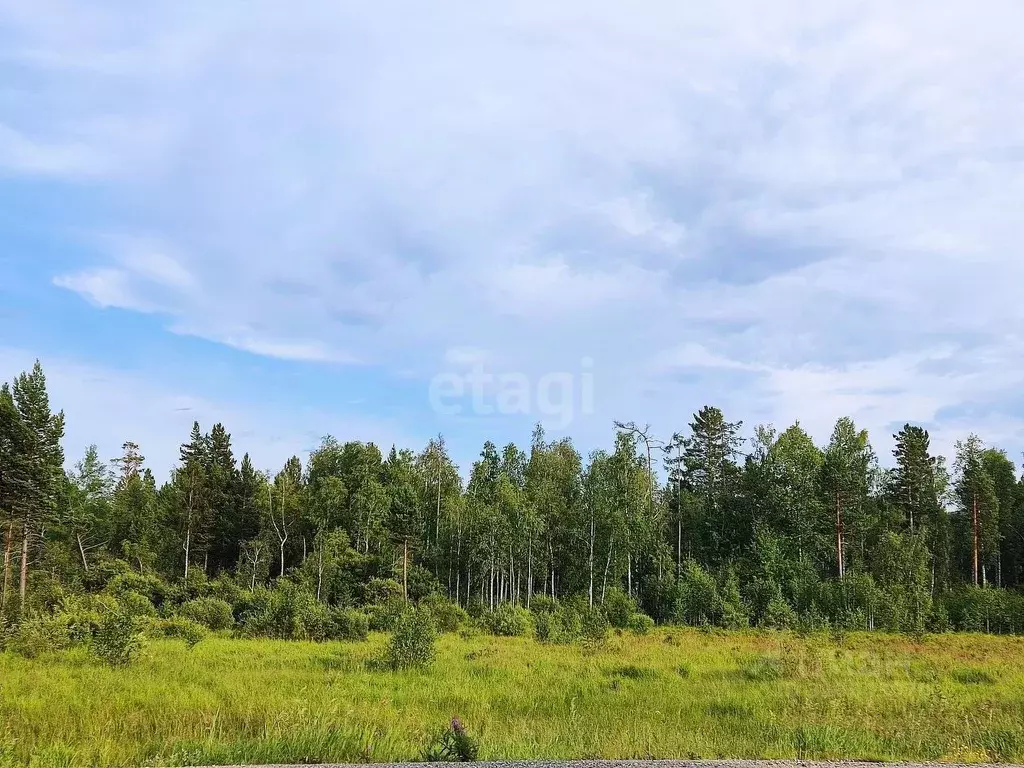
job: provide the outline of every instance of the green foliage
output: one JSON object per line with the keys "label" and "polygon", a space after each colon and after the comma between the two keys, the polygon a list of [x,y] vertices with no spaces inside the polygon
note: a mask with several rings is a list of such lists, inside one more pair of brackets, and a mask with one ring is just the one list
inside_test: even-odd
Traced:
{"label": "green foliage", "polygon": [[119,610],[105,614],[92,641],[91,649],[96,656],[112,666],[124,666],[129,664],[138,656],[142,646],[142,636],[138,619],[129,613]]}
{"label": "green foliage", "polygon": [[496,608],[484,614],[482,621],[490,633],[497,636],[514,637],[526,636],[530,632],[531,626],[531,613],[524,608],[506,603],[503,603]]}
{"label": "green foliage", "polygon": [[373,631],[393,631],[399,620],[403,616],[410,610],[410,606],[403,599],[391,597],[382,603],[370,604],[364,607],[369,616],[370,626]]}
{"label": "green foliage", "polygon": [[424,752],[422,756],[423,762],[430,763],[442,762],[447,763],[476,761],[479,750],[479,745],[468,733],[461,721],[456,716],[451,722],[447,728],[441,730]]}
{"label": "green foliage", "polygon": [[428,667],[435,657],[435,633],[433,619],[427,611],[422,609],[415,609],[405,613],[400,617],[386,646],[382,662],[389,668],[395,670]]}
{"label": "green foliage", "polygon": [[639,635],[647,635],[654,629],[655,623],[653,619],[645,614],[641,613],[636,613],[631,616],[629,620],[629,624],[628,628],[635,633]]}
{"label": "green foliage", "polygon": [[369,617],[364,612],[352,609],[336,608],[331,610],[332,628],[331,640],[362,641],[367,639],[370,627]]}
{"label": "green foliage", "polygon": [[221,599],[213,597],[200,597],[187,602],[178,609],[178,615],[196,622],[212,630],[230,629],[234,624],[234,618],[231,604]]}
{"label": "green foliage", "polygon": [[600,643],[606,640],[610,629],[608,621],[604,613],[597,607],[588,607],[581,612],[580,619],[580,629],[583,639],[589,643]]}
{"label": "green foliage", "polygon": [[[107,583],[104,591],[116,597],[129,593],[144,595],[155,607],[161,607],[169,591],[168,585],[157,576],[150,574],[143,575],[131,570],[121,570],[111,577]],[[128,564],[121,561],[124,567],[131,568]]]}
{"label": "green foliage", "polygon": [[621,589],[616,587],[609,589],[601,606],[609,623],[612,628],[625,629],[629,627],[631,618],[637,611],[636,602]]}
{"label": "green foliage", "polygon": [[23,619],[13,627],[8,629],[8,633],[4,643],[4,648],[27,658],[35,658],[43,654],[67,649],[71,647],[75,642],[69,629],[66,617],[59,615],[32,615]]}
{"label": "green foliage", "polygon": [[187,647],[191,649],[208,636],[209,630],[203,625],[190,619],[179,616],[173,616],[168,618],[152,620],[146,628],[146,634],[154,638],[174,638],[183,640]]}
{"label": "green foliage", "polygon": [[122,611],[134,617],[153,617],[157,615],[156,609],[147,596],[133,591],[124,591],[117,595],[117,604]]}
{"label": "green foliage", "polygon": [[422,599],[418,605],[428,611],[433,619],[436,631],[440,633],[450,633],[458,631],[459,627],[470,620],[466,611],[452,601],[436,593]]}

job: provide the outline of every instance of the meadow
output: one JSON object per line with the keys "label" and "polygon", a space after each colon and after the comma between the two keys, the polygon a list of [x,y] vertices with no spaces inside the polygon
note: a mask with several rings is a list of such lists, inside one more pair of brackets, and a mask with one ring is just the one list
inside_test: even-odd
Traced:
{"label": "meadow", "polygon": [[0,765],[190,765],[239,763],[376,762],[417,760],[433,735],[457,714],[480,744],[480,759],[587,758],[825,758],[975,762],[1024,760],[1024,638],[975,635],[933,635],[920,640],[881,633],[802,637],[786,632],[728,632],[660,628],[645,636],[615,635],[599,646],[547,645],[525,638],[447,635],[439,638],[436,659],[428,670],[386,671],[372,665],[386,638],[379,634],[362,643],[317,643],[211,637],[189,650],[180,640],[150,640],[139,659],[127,668],[109,668],[80,647],[31,659],[0,653]]}

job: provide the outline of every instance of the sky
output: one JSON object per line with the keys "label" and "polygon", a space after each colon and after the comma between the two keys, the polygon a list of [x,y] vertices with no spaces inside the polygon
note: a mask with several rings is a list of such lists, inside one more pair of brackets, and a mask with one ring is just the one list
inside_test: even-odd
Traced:
{"label": "sky", "polygon": [[309,451],[326,435],[418,449],[440,433],[465,470],[486,439],[527,445],[534,422],[544,421],[549,437],[571,436],[582,453],[612,444],[614,419],[648,424],[660,438],[684,430],[694,411],[709,403],[745,426],[800,423],[822,444],[841,415],[866,428],[884,464],[900,425],[922,424],[942,453],[971,431],[1019,461],[1024,447],[1024,50],[1021,0],[819,2],[731,0],[710,4],[587,0],[441,3],[236,0],[153,3],[0,0],[0,380],[42,361],[55,407],[66,411],[69,463],[92,442],[111,458],[128,439],[138,442],[157,476],[166,477],[193,422],[226,424],[236,449],[268,470]]}

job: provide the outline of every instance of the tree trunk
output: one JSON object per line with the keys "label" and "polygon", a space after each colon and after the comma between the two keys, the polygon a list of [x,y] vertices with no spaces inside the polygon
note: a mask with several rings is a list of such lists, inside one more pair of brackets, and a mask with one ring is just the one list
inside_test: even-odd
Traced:
{"label": "tree trunk", "polygon": [[408,596],[408,539],[403,540],[403,588],[404,598],[407,603],[409,599]]}
{"label": "tree trunk", "polygon": [[613,536],[609,541],[608,555],[607,557],[602,588],[602,603],[604,603],[607,589],[607,585],[609,574],[613,548],[614,538]]}
{"label": "tree trunk", "polygon": [[81,535],[79,533],[76,538],[82,561],[84,570],[88,572],[89,568],[85,551]]}
{"label": "tree trunk", "polygon": [[837,491],[836,496],[836,525],[837,547],[838,574],[840,579],[843,579],[845,574],[844,561],[844,544],[841,496]]}
{"label": "tree trunk", "polygon": [[628,594],[631,598],[633,593],[632,588],[632,561],[631,552],[627,552],[627,576]]}
{"label": "tree trunk", "polygon": [[589,605],[593,608],[594,602],[594,553],[596,525],[594,518],[591,519],[588,563],[589,567],[589,582],[588,595]]}
{"label": "tree trunk", "polygon": [[26,523],[23,527],[22,548],[21,552],[20,575],[20,597],[22,610],[24,607],[27,593],[28,571],[29,543],[29,533],[28,526]]}
{"label": "tree trunk", "polygon": [[191,542],[190,538],[191,532],[191,526],[188,526],[186,530],[186,536],[184,546],[185,561],[184,564],[184,579],[187,584],[190,556],[190,548]]}
{"label": "tree trunk", "polygon": [[977,495],[975,494],[972,501],[972,533],[973,537],[972,552],[972,577],[974,586],[978,586],[979,582],[979,516]]}
{"label": "tree trunk", "polygon": [[0,610],[6,607],[7,600],[11,583],[11,558],[14,536],[14,523],[10,521],[5,537],[4,562],[4,568],[2,594],[0,594]]}
{"label": "tree trunk", "polygon": [[527,609],[529,609],[531,605],[533,591],[534,587],[532,569],[532,533],[530,534],[528,548],[528,563],[527,586]]}
{"label": "tree trunk", "polygon": [[321,594],[323,575],[323,543],[317,548],[318,554],[318,578],[317,583],[316,598],[318,602],[321,600]]}

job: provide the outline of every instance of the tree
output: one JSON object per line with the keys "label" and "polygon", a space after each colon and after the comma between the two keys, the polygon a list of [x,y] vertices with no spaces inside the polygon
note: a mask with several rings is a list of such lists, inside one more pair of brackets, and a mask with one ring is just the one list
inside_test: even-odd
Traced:
{"label": "tree", "polygon": [[837,422],[825,453],[822,468],[823,487],[829,501],[833,504],[835,524],[835,548],[838,577],[842,579],[846,574],[849,527],[856,527],[865,508],[871,484],[871,475],[874,459],[866,430],[857,430],[851,418],[844,417]]}
{"label": "tree", "polygon": [[891,500],[900,511],[910,533],[922,531],[931,562],[932,593],[935,593],[936,583],[945,584],[948,571],[949,553],[949,528],[948,515],[941,498],[945,481],[943,467],[938,457],[931,455],[929,432],[919,427],[908,424],[895,436],[895,446],[893,453],[896,463],[890,477],[888,492]]}
{"label": "tree", "polygon": [[686,439],[682,459],[683,482],[697,499],[706,537],[705,544],[709,561],[717,562],[736,553],[737,545],[749,538],[749,532],[740,531],[736,521],[730,518],[728,504],[738,476],[738,470],[735,460],[744,441],[738,435],[743,423],[725,421],[722,411],[716,407],[706,406],[694,415],[690,427],[690,437]]}
{"label": "tree", "polygon": [[21,512],[22,547],[21,551],[20,598],[23,606],[26,598],[31,541],[40,538],[43,526],[54,516],[64,479],[63,463],[64,457],[61,441],[64,435],[64,415],[62,411],[56,414],[51,412],[45,377],[40,363],[36,361],[31,373],[23,373],[14,380],[12,394],[22,425],[22,460],[25,474],[24,501]]}
{"label": "tree", "polygon": [[2,594],[0,598],[0,611],[6,608],[12,580],[11,575],[12,553],[16,535],[16,529],[24,515],[30,492],[29,468],[27,463],[26,444],[28,440],[27,431],[16,406],[9,386],[5,383],[0,388],[0,518],[4,531],[4,558]]}
{"label": "tree", "polygon": [[207,437],[209,456],[207,479],[207,492],[209,497],[211,538],[209,550],[210,565],[215,572],[231,567],[237,562],[240,552],[240,544],[247,536],[247,531],[243,530],[247,521],[242,510],[243,498],[242,479],[232,452],[230,435],[222,424],[216,423]]}
{"label": "tree", "polygon": [[89,570],[87,552],[103,545],[105,541],[97,540],[101,528],[107,521],[111,493],[113,488],[112,478],[104,463],[100,461],[96,445],[90,445],[84,457],[76,465],[76,470],[68,475],[68,491],[66,495],[61,523],[73,540],[85,571]]}
{"label": "tree", "polygon": [[408,577],[410,545],[419,542],[424,530],[423,510],[416,490],[414,460],[411,450],[399,453],[393,446],[383,467],[384,487],[389,500],[389,516],[388,523],[394,537],[402,546],[403,595],[408,602]]}
{"label": "tree", "polygon": [[960,511],[969,521],[970,543],[971,582],[976,586],[985,581],[985,564],[998,548],[998,529],[999,503],[993,480],[985,468],[983,444],[977,435],[971,434],[967,439],[956,442],[956,458],[954,469],[957,478],[955,489]]}
{"label": "tree", "polygon": [[184,554],[184,578],[187,583],[192,556],[197,547],[205,549],[208,545],[211,516],[209,474],[210,456],[208,439],[202,434],[198,422],[194,422],[189,442],[182,445],[180,451],[180,463],[174,474],[174,485],[177,493],[179,520],[179,530],[182,537]]}

